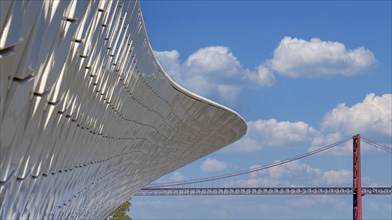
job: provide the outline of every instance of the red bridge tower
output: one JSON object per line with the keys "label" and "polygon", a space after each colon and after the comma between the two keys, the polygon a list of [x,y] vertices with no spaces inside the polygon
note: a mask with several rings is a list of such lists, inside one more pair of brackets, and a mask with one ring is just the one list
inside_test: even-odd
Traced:
{"label": "red bridge tower", "polygon": [[353,186],[354,190],[353,199],[353,220],[362,220],[362,197],[361,176],[361,166],[360,139],[360,134],[356,134],[358,135],[353,136]]}

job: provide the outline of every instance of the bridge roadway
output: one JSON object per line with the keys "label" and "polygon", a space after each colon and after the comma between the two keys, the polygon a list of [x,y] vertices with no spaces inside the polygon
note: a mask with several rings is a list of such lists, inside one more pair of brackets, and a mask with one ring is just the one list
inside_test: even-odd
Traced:
{"label": "bridge roadway", "polygon": [[[355,194],[354,187],[233,187],[211,188],[178,188],[143,188],[136,194],[133,196],[180,196],[213,195],[351,195]],[[362,187],[362,195],[392,195],[392,187]]]}

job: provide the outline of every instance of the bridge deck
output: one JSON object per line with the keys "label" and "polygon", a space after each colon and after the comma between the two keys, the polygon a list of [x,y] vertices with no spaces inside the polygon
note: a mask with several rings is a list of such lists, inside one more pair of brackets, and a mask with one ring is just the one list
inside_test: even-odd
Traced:
{"label": "bridge deck", "polygon": [[[352,195],[356,193],[353,187],[224,187],[222,188],[143,188],[136,194],[133,196],[184,196],[207,195]],[[362,195],[392,195],[392,187],[362,187]]]}

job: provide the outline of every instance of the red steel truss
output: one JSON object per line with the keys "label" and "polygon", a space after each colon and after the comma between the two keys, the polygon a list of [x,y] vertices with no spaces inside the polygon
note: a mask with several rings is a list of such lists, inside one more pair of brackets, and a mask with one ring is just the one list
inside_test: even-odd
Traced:
{"label": "red steel truss", "polygon": [[[139,191],[135,196],[185,196],[208,195],[353,195],[356,193],[353,187],[240,187],[242,188],[234,187],[226,187],[222,188],[144,188]],[[392,195],[392,187],[362,187],[362,195]]]}

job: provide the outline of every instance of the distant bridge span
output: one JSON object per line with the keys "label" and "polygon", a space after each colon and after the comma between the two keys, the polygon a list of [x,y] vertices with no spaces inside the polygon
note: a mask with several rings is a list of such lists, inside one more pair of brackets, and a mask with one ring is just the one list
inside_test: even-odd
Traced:
{"label": "distant bridge span", "polygon": [[[353,187],[223,187],[221,188],[144,188],[138,192],[135,196],[183,196],[218,195],[278,195],[352,195],[356,193]],[[392,195],[392,187],[362,187],[362,195]]]}
{"label": "distant bridge span", "polygon": [[[353,187],[225,187],[203,188],[183,188],[184,185],[194,184],[224,179],[247,174],[275,167],[313,155],[332,148],[348,141],[347,139],[317,149],[288,159],[276,162],[271,164],[250,169],[227,174],[190,180],[152,184],[142,189],[134,196],[190,196],[221,195],[296,195],[353,195],[353,220],[362,220],[362,196],[367,195],[392,195],[392,186],[374,187],[362,187],[361,174],[361,161],[360,144],[361,136],[358,134],[352,137],[353,141]],[[364,141],[370,145],[386,152],[392,153],[392,148],[376,142],[370,139],[365,137]]]}

